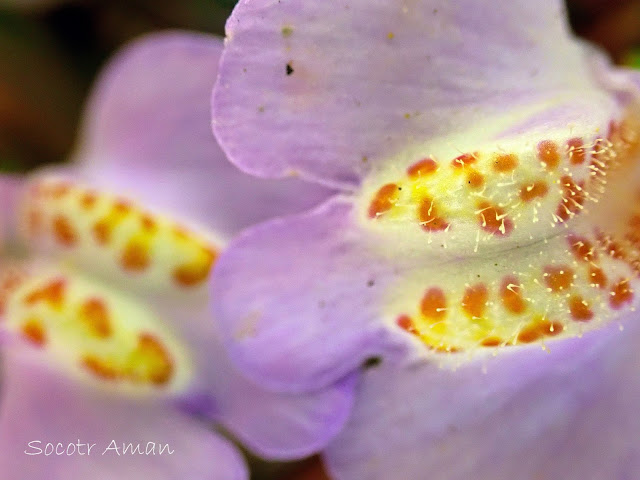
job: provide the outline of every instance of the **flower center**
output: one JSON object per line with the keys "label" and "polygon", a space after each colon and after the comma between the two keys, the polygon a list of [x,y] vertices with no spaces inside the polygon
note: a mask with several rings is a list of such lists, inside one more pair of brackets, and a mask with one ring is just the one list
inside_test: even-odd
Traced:
{"label": "flower center", "polygon": [[189,375],[189,366],[184,350],[169,333],[163,329],[160,320],[144,305],[124,295],[79,276],[55,273],[33,276],[4,271],[1,280],[5,328],[18,334],[33,347],[40,350],[70,372],[111,384],[115,383],[143,388],[150,386],[153,390],[175,388],[184,382]]}
{"label": "flower center", "polygon": [[217,252],[211,241],[172,221],[146,211],[129,200],[94,191],[86,187],[54,178],[44,178],[34,182],[27,191],[21,215],[22,229],[30,248],[79,261],[110,276],[126,277],[127,281],[139,284],[146,289],[190,290],[201,286],[208,278]]}
{"label": "flower center", "polygon": [[605,322],[625,308],[634,309],[635,292],[640,276],[640,194],[634,181],[640,172],[634,163],[640,151],[640,118],[632,114],[619,123],[612,121],[607,137],[540,138],[520,149],[502,150],[480,148],[444,160],[428,155],[408,167],[403,176],[368,190],[369,200],[360,213],[366,228],[384,235],[403,233],[414,238],[407,243],[398,242],[398,250],[410,244],[410,255],[425,266],[406,276],[385,300],[386,316],[396,325],[419,338],[430,350],[448,352],[471,351],[477,348],[524,344],[560,336],[576,336]]}

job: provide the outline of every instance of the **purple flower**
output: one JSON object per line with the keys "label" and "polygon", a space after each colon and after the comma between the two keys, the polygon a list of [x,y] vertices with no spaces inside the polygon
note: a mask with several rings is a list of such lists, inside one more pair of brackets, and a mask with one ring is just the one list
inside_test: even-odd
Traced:
{"label": "purple flower", "polygon": [[344,2],[241,0],[227,24],[228,37],[213,100],[214,130],[229,158],[243,170],[264,177],[295,175],[343,190],[313,211],[263,223],[242,233],[221,256],[213,279],[214,306],[224,341],[238,367],[262,385],[292,392],[324,387],[355,371],[363,371],[354,410],[346,428],[325,453],[330,472],[339,479],[629,479],[640,476],[640,421],[636,412],[640,399],[640,329],[635,314],[640,256],[640,210],[637,166],[640,126],[640,75],[611,66],[601,53],[571,36],[560,0],[479,2],[359,0]]}
{"label": "purple flower", "polygon": [[[5,179],[0,183],[4,232],[8,239],[0,283],[4,371],[0,412],[0,470],[4,479],[215,479],[247,479],[247,470],[238,450],[211,429],[216,423],[228,430],[257,454],[268,458],[289,459],[317,452],[342,426],[351,407],[352,389],[349,380],[326,391],[296,395],[269,392],[236,373],[224,353],[208,311],[210,271],[227,239],[242,227],[269,216],[299,211],[326,197],[328,191],[295,181],[265,183],[241,174],[225,160],[210,131],[209,99],[223,43],[219,39],[180,32],[150,36],[131,45],[108,66],[91,99],[73,163],[34,174],[20,189],[20,207],[16,207],[16,179]],[[16,246],[15,229],[22,235],[22,251]]]}

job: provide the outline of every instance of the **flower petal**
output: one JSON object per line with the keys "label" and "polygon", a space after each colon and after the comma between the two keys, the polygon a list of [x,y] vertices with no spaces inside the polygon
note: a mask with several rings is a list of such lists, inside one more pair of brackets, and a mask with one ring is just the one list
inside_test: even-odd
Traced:
{"label": "flower petal", "polygon": [[223,42],[216,37],[184,32],[167,32],[146,36],[132,43],[111,61],[98,81],[86,110],[84,126],[75,158],[80,167],[80,177],[94,186],[124,194],[158,209],[201,223],[225,237],[248,225],[271,216],[296,212],[314,205],[328,194],[326,189],[309,186],[294,179],[283,181],[261,182],[239,172],[225,158],[210,130],[210,97]]}
{"label": "flower petal", "polygon": [[343,427],[352,407],[355,385],[354,378],[349,378],[321,390],[297,394],[285,394],[268,391],[242,376],[231,364],[221,344],[210,340],[206,342],[193,343],[193,353],[198,349],[202,360],[200,373],[204,386],[209,388],[214,398],[214,418],[240,439],[243,444],[263,458],[283,460],[305,457],[322,450]]}
{"label": "flower petal", "polygon": [[[444,0],[389,2],[378,0],[359,0],[339,8],[325,2],[242,0],[227,23],[227,42],[214,95],[214,131],[231,160],[244,170],[264,177],[280,177],[295,173],[334,186],[349,187],[411,143],[425,142],[473,127],[484,126],[491,116],[505,114],[517,117],[526,106],[570,103],[578,99],[598,103],[602,97],[584,60],[583,48],[571,39],[560,0],[533,3],[523,0],[481,6],[471,0],[453,3]],[[567,117],[559,118],[558,125],[566,125]],[[574,118],[583,115],[572,108]]]}
{"label": "flower petal", "polygon": [[[227,442],[195,421],[176,411],[172,411],[167,404],[141,401],[117,397],[106,391],[86,390],[72,379],[61,377],[41,363],[43,359],[32,357],[19,350],[13,350],[4,359],[3,401],[0,411],[0,468],[8,478],[28,478],[32,480],[77,480],[91,478],[106,480],[115,478],[130,479],[150,478],[166,480],[199,479],[239,480],[248,479],[247,469],[238,451]],[[135,448],[139,444],[143,454],[124,452],[123,444],[130,444]],[[63,445],[57,449],[62,455],[54,454],[58,443]],[[88,455],[88,444],[95,444]],[[69,445],[83,442],[83,447]],[[163,447],[167,443],[170,450]]]}
{"label": "flower petal", "polygon": [[599,331],[556,343],[546,351],[534,346],[501,352],[496,358],[485,358],[454,370],[444,369],[431,362],[400,370],[383,365],[366,373],[354,412],[346,428],[326,452],[327,464],[337,480],[379,480],[394,478],[422,480],[426,471],[432,480],[536,479],[543,478],[578,480],[585,478],[600,480],[636,478],[640,471],[640,450],[635,440],[640,427],[637,405],[640,401],[639,357],[640,327],[637,314],[629,314],[622,320]]}
{"label": "flower petal", "polygon": [[271,221],[248,230],[231,244],[220,258],[214,271],[212,295],[214,306],[214,316],[218,319],[222,336],[236,362],[245,373],[261,384],[288,391],[320,387],[334,382],[359,366],[368,357],[380,354],[404,351],[407,344],[400,336],[396,338],[387,328],[376,321],[379,316],[377,299],[393,276],[390,272],[394,267],[359,244],[363,239],[362,234],[352,223],[354,212],[349,199],[337,197],[309,214]]}

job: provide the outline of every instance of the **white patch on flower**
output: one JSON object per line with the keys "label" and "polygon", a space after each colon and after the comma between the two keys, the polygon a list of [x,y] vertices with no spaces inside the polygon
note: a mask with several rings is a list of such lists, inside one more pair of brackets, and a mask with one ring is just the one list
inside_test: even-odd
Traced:
{"label": "white patch on flower", "polygon": [[128,287],[146,290],[183,293],[204,290],[217,254],[217,244],[210,235],[196,232],[162,216],[153,213],[139,206],[131,200],[104,193],[53,176],[34,180],[27,190],[21,212],[22,231],[29,246],[39,252],[79,263],[97,273],[122,282]]}
{"label": "white patch on flower", "polygon": [[163,393],[182,390],[188,383],[192,374],[191,362],[186,349],[163,324],[162,320],[147,304],[103,284],[76,274],[53,272],[49,273],[39,272],[36,276],[20,275],[20,282],[12,282],[4,303],[4,327],[22,337],[30,346],[43,354],[48,362],[85,381],[92,381],[99,385],[112,389],[117,386],[126,393]]}

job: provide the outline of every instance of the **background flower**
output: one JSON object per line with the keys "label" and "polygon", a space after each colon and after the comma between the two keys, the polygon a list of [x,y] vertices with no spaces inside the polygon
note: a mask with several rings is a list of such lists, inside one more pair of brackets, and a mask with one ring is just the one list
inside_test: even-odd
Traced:
{"label": "background flower", "polygon": [[[25,260],[3,269],[2,300],[5,332],[13,333],[4,348],[5,372],[0,420],[1,470],[14,478],[99,478],[152,476],[156,478],[246,478],[247,472],[238,452],[204,422],[210,419],[231,431],[256,453],[274,459],[288,459],[307,455],[323,447],[341,426],[350,407],[352,387],[348,382],[334,389],[298,396],[269,393],[238,375],[223,355],[209,311],[207,285],[212,263],[228,236],[255,219],[298,210],[327,196],[327,191],[292,181],[267,184],[246,178],[226,162],[209,130],[208,101],[222,45],[219,39],[195,34],[167,33],[145,38],[130,46],[105,70],[90,101],[80,142],[72,165],[36,172],[19,193],[3,188],[3,196],[24,195],[22,208],[4,213],[17,215],[28,253]],[[30,441],[46,443],[97,443],[94,455],[33,456],[24,454]],[[168,444],[176,453],[165,457],[101,455],[110,442]]]}

